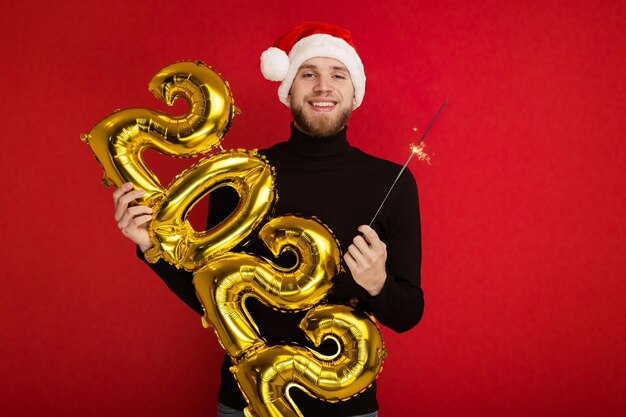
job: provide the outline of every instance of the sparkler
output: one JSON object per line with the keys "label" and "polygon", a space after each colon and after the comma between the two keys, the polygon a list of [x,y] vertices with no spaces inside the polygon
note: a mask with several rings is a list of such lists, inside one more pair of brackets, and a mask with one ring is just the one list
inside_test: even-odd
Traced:
{"label": "sparkler", "polygon": [[[443,104],[433,118],[422,136],[417,144],[410,144],[411,152],[408,158],[395,179],[372,219],[369,224],[370,228],[375,220],[390,194],[401,175],[404,171],[414,155],[418,155],[418,159],[424,160],[430,164],[430,159],[428,155],[424,152],[424,148],[425,144],[423,142],[424,139],[433,125],[435,121],[447,103],[447,99],[445,99]],[[416,131],[416,128],[413,129]]]}

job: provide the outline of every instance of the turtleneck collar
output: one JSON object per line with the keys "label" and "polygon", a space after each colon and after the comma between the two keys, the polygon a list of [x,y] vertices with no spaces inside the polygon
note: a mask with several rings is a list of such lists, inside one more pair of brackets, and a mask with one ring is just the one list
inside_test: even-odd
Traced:
{"label": "turtleneck collar", "polygon": [[287,143],[288,148],[295,153],[307,157],[320,158],[324,158],[342,155],[346,153],[350,148],[346,134],[347,130],[347,126],[334,135],[326,137],[313,137],[301,132],[292,122],[291,127],[291,135]]}

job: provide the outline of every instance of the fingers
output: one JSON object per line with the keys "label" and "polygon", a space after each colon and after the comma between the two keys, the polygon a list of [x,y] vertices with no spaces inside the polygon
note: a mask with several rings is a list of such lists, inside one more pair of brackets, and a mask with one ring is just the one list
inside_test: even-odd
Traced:
{"label": "fingers", "polygon": [[117,204],[118,199],[125,193],[129,191],[133,188],[132,182],[128,182],[123,184],[119,187],[113,192],[113,196],[114,204]]}
{"label": "fingers", "polygon": [[362,235],[357,235],[348,249],[343,258],[350,271],[355,282],[366,290],[372,296],[378,295],[381,291],[387,278],[385,267],[386,259],[387,255],[385,243],[381,241],[377,234],[371,227],[363,225],[358,228]]}
{"label": "fingers", "polygon": [[145,195],[145,190],[133,190],[133,183],[127,182],[118,187],[113,193],[113,197],[115,208],[115,219],[120,230],[126,237],[137,244],[143,252],[153,246],[148,232],[148,224],[152,219],[153,208],[141,204],[130,206],[131,202]]}
{"label": "fingers", "polygon": [[132,183],[123,183],[119,188],[114,191],[113,196],[115,208],[115,220],[119,222],[127,211],[129,205],[132,201],[145,195],[145,190],[132,190],[133,186]]}
{"label": "fingers", "polygon": [[150,215],[146,215],[144,216],[140,216],[133,219],[125,228],[121,228],[122,233],[127,236],[132,237],[136,235],[137,230],[144,228],[147,223],[151,220],[152,216]]}
{"label": "fingers", "polygon": [[152,217],[152,208],[143,205],[129,206],[130,203],[145,194],[145,190],[133,190],[133,184],[129,182],[123,184],[113,192],[113,196],[115,207],[115,219],[120,230],[127,235],[131,234],[144,225],[150,221]]}
{"label": "fingers", "polygon": [[380,240],[375,230],[368,226],[359,226],[359,231],[364,235],[357,235],[353,240],[344,257],[346,264],[352,270],[367,268],[381,260],[385,261],[387,254],[387,247],[384,242]]}
{"label": "fingers", "polygon": [[346,255],[349,255],[354,262],[356,266],[366,266],[371,262],[371,258],[368,256],[368,252],[363,251],[356,246],[356,244],[351,244],[348,248]]}
{"label": "fingers", "polygon": [[386,253],[386,247],[385,243],[381,241],[376,232],[370,226],[362,225],[358,230],[364,235],[358,235],[353,239],[353,243],[347,248],[356,262],[360,263],[364,261],[373,262],[377,258]]}
{"label": "fingers", "polygon": [[141,205],[137,205],[139,206],[130,207],[125,210],[123,214],[118,221],[118,227],[126,234],[128,234],[128,229],[132,229],[131,231],[143,225],[151,220],[152,216],[152,209],[149,207]]}
{"label": "fingers", "polygon": [[357,229],[362,233],[364,238],[370,246],[375,247],[379,245],[385,247],[386,245],[380,239],[378,235],[374,229],[367,225],[362,225]]}
{"label": "fingers", "polygon": [[353,243],[352,245],[356,247],[361,253],[367,253],[371,248],[369,244],[364,238],[363,236],[359,235],[358,235],[353,239]]}
{"label": "fingers", "polygon": [[343,257],[343,258],[351,272],[352,271],[357,271],[358,265],[358,264],[354,259],[350,252],[346,252]]}
{"label": "fingers", "polygon": [[116,205],[115,217],[116,221],[120,221],[121,217],[126,213],[129,208],[129,204],[136,199],[139,198],[145,194],[145,191],[141,190],[135,190],[126,193],[119,198]]}

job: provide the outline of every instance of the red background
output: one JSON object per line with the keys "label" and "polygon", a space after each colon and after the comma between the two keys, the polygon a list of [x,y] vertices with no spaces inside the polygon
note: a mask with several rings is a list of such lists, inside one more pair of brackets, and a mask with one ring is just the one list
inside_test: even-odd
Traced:
{"label": "red background", "polygon": [[[350,122],[350,141],[365,150],[403,164],[416,126],[422,130],[447,96],[449,103],[426,140],[433,164],[410,163],[420,188],[424,251],[423,282],[427,304],[421,325],[401,336],[384,329],[389,356],[380,380],[381,415],[461,416],[619,416],[626,412],[626,225],[625,214],[626,2],[510,1],[397,1],[382,5],[357,1],[228,1],[88,1],[74,2],[17,1],[3,6],[0,29],[3,40],[0,174],[3,181],[1,250],[4,267],[0,297],[0,416],[212,416],[221,352],[213,334],[135,257],[133,245],[120,235],[113,220],[111,192],[100,185],[100,168],[79,137],[116,108],[136,107],[163,108],[145,87],[159,68],[179,60],[200,59],[217,68],[230,83],[241,112],[224,142],[224,147],[264,147],[288,136],[289,113],[276,98],[277,84],[263,80],[258,68],[260,52],[291,25],[304,20],[326,20],[351,28],[368,74],[366,100]],[[172,176],[188,163],[155,158],[156,171]]]}

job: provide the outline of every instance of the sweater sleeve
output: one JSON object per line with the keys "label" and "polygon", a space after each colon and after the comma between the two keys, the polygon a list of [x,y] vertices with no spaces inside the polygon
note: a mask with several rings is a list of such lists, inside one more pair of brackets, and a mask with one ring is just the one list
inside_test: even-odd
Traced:
{"label": "sweater sleeve", "polygon": [[[183,269],[179,269],[162,259],[153,264],[146,261],[143,253],[137,247],[137,255],[141,259],[157,274],[174,294],[197,313],[203,315],[204,311],[200,302],[197,297],[193,281],[193,273]],[[238,202],[238,196],[234,189],[227,187],[220,187],[213,191],[210,198],[207,222],[207,229],[211,228],[218,224],[228,216],[234,209]]]}
{"label": "sweater sleeve", "polygon": [[387,245],[387,278],[381,293],[373,297],[368,295],[366,299],[370,307],[371,311],[380,323],[398,332],[408,331],[418,323],[422,318],[424,306],[424,298],[421,283],[420,271],[421,263],[421,229],[417,188],[412,174],[407,170],[400,179],[385,210],[381,214],[380,219],[375,222],[374,227],[379,230],[381,238]]}
{"label": "sweater sleeve", "polygon": [[203,309],[196,295],[195,289],[192,282],[193,278],[193,274],[183,269],[178,269],[161,258],[155,263],[151,263],[146,260],[141,250],[137,247],[137,256],[141,259],[160,277],[167,286],[175,295],[196,312],[201,315],[203,314]]}

